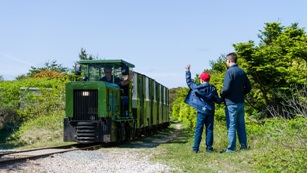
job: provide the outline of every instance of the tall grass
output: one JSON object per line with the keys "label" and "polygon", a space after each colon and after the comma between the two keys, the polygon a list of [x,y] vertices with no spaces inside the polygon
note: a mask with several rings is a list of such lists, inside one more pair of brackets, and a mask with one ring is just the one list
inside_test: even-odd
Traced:
{"label": "tall grass", "polygon": [[162,162],[177,168],[177,172],[239,172],[306,172],[307,164],[307,150],[306,146],[307,138],[307,120],[303,117],[297,117],[290,120],[286,120],[281,118],[267,119],[261,122],[247,121],[247,129],[249,150],[238,150],[233,153],[219,153],[227,148],[227,133],[225,125],[225,122],[219,121],[215,123],[214,132],[214,145],[215,151],[212,153],[205,153],[205,134],[203,134],[202,142],[200,148],[200,153],[197,154],[193,153],[191,148],[194,140],[194,131],[189,128],[182,129],[177,138],[170,142],[159,146],[155,155],[155,160]]}
{"label": "tall grass", "polygon": [[43,146],[49,143],[53,144],[57,143],[61,143],[63,140],[63,125],[64,111],[59,111],[61,112],[54,112],[53,114],[46,116],[41,116],[35,119],[26,122],[22,124],[18,130],[18,131],[14,132],[11,136],[7,138],[8,144],[15,146],[23,147],[21,146],[33,147],[42,145]]}
{"label": "tall grass", "polygon": [[[214,144],[215,152],[211,153],[204,152],[206,147],[205,144],[205,132],[204,132],[200,149],[202,151],[198,154],[192,153],[191,148],[193,144],[194,126],[188,123],[190,128],[184,128],[180,138],[185,137],[187,142],[178,142],[175,140],[167,144],[159,146],[159,154],[155,158],[163,161],[178,168],[178,172],[306,172],[307,168],[307,92],[306,88],[294,88],[291,96],[283,96],[284,100],[279,107],[272,107],[262,111],[269,111],[273,118],[259,119],[253,119],[254,115],[247,115],[246,120],[246,125],[249,150],[237,151],[234,153],[224,154],[219,152],[227,148],[227,133],[224,113],[220,106],[216,109],[214,131]],[[191,115],[192,111],[184,111],[184,115]],[[179,113],[182,109],[174,110]],[[251,112],[257,114],[256,110]],[[163,158],[158,156],[163,154]]]}

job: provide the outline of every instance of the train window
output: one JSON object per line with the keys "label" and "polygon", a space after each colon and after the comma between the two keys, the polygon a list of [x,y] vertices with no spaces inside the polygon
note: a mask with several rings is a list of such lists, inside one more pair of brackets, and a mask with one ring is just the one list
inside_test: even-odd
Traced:
{"label": "train window", "polygon": [[156,82],[154,80],[153,85],[153,91],[154,101],[156,101]]}
{"label": "train window", "polygon": [[103,81],[111,83],[119,84],[122,79],[121,70],[122,69],[118,66],[107,64],[108,65],[103,65],[100,70],[102,72],[102,76],[100,80]]}
{"label": "train window", "polygon": [[149,99],[149,78],[146,77],[146,81],[145,79],[146,83],[146,99]]}
{"label": "train window", "polygon": [[98,81],[100,78],[100,70],[99,66],[95,65],[89,65],[88,70],[88,75],[89,81]]}
{"label": "train window", "polygon": [[167,96],[166,89],[167,88],[163,87],[163,95],[164,99],[163,100],[163,104],[166,104],[167,100]]}

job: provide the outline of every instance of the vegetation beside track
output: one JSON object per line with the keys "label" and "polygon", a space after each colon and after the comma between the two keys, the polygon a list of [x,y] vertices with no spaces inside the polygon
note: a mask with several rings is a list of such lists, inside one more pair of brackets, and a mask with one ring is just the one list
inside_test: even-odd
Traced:
{"label": "vegetation beside track", "polygon": [[[247,123],[248,139],[249,149],[229,154],[219,152],[227,148],[227,143],[226,128],[224,122],[216,122],[214,129],[214,153],[205,153],[205,141],[203,140],[200,147],[200,153],[195,154],[190,151],[193,144],[193,140],[194,130],[183,124],[182,123],[179,131],[175,130],[178,128],[178,122],[172,122],[170,128],[153,136],[137,139],[146,142],[152,142],[156,144],[152,139],[157,139],[166,135],[172,135],[176,132],[176,136],[171,140],[153,147],[153,149],[147,150],[148,154],[153,156],[152,161],[157,162],[161,162],[178,169],[178,172],[268,172],[304,172],[307,167],[307,151],[306,147],[307,139],[307,120],[303,117],[298,117],[294,119],[287,120],[280,118],[273,119],[268,119],[262,122]],[[24,134],[33,134],[31,143],[24,145],[21,149],[34,148],[45,146],[54,146],[63,144],[61,135],[62,129],[47,128],[47,126],[33,125],[34,122],[28,124],[24,130]],[[39,131],[43,131],[44,135],[50,138],[43,139]],[[6,145],[9,148],[15,148],[11,146]],[[205,133],[202,138],[205,139]],[[138,141],[135,145],[139,145]],[[4,145],[0,145],[2,148]]]}
{"label": "vegetation beside track", "polygon": [[[307,150],[306,146],[307,142],[307,120],[303,117],[298,117],[289,121],[281,118],[271,119],[267,119],[260,123],[247,124],[248,138],[249,149],[232,153],[219,153],[227,148],[227,140],[225,123],[219,122],[216,123],[214,129],[214,152],[210,153],[205,153],[205,134],[203,136],[200,148],[201,152],[196,154],[191,151],[194,139],[193,137],[194,133],[192,129],[182,126],[182,128],[176,139],[160,145],[155,149],[154,160],[165,163],[170,166],[180,168],[181,171],[186,172],[191,172],[195,173],[202,172],[256,172],[305,172],[307,167]],[[174,125],[170,126],[174,128]]]}

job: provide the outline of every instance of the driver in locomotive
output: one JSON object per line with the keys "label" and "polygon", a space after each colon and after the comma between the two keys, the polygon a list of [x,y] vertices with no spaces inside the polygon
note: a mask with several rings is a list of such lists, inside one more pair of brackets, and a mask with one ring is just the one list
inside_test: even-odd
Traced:
{"label": "driver in locomotive", "polygon": [[134,74],[133,72],[130,72],[126,78],[127,79],[121,80],[120,78],[116,77],[113,76],[112,71],[112,67],[108,66],[107,65],[104,69],[104,76],[99,80],[102,81],[103,81],[111,83],[117,84],[122,87],[127,86],[132,78],[133,78]]}

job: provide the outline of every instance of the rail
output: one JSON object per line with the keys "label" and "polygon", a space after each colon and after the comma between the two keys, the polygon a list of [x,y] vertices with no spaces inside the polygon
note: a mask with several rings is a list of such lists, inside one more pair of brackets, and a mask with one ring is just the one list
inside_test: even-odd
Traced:
{"label": "rail", "polygon": [[68,145],[53,147],[40,148],[28,150],[18,151],[9,152],[5,153],[0,153],[0,165],[9,164],[16,162],[24,161],[30,159],[41,158],[39,157],[49,156],[54,154],[63,153],[76,150],[94,150],[102,147],[105,145],[101,144],[88,145],[82,144],[71,144],[73,145]]}

